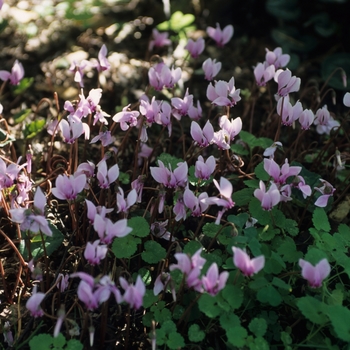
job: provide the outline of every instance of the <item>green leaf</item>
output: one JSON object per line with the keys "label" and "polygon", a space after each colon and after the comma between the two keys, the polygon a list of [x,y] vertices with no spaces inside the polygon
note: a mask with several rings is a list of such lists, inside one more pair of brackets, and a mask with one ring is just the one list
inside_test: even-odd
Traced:
{"label": "green leaf", "polygon": [[232,144],[230,147],[232,152],[239,155],[249,155],[249,150],[244,147],[243,145],[239,144]]}
{"label": "green leaf", "polygon": [[327,298],[327,304],[330,305],[342,305],[344,299],[344,295],[343,291],[339,289],[336,289],[331,292],[331,293]]}
{"label": "green leaf", "polygon": [[74,339],[70,339],[67,343],[65,350],[82,350],[83,348],[83,344],[78,340]]}
{"label": "green leaf", "polygon": [[32,112],[31,109],[24,109],[14,115],[13,117],[15,124],[18,124],[24,121],[31,113]]}
{"label": "green leaf", "polygon": [[66,344],[66,340],[62,333],[59,333],[58,336],[53,338],[53,343],[54,347],[59,348],[64,348],[62,347]]}
{"label": "green leaf", "polygon": [[244,188],[244,189],[237,191],[233,193],[232,198],[235,203],[236,206],[241,207],[249,204],[250,201],[254,198],[253,195],[255,189],[253,188]]}
{"label": "green leaf", "polygon": [[262,209],[261,204],[261,203],[257,198],[253,197],[250,202],[249,205],[249,209],[251,216],[258,220],[259,224],[262,225],[271,225],[271,217],[269,212]]}
{"label": "green leaf", "polygon": [[214,223],[207,223],[203,226],[202,230],[203,234],[208,237],[213,238],[214,238],[219,231],[222,227],[221,225],[217,225]]}
{"label": "green leaf", "polygon": [[143,298],[143,302],[142,307],[146,309],[150,307],[158,300],[158,296],[155,296],[153,292],[153,290],[147,289],[146,290],[145,294]]}
{"label": "green leaf", "polygon": [[265,171],[264,167],[264,163],[262,162],[255,167],[254,172],[256,176],[259,180],[266,181],[268,181],[270,179],[270,175]]}
{"label": "green leaf", "polygon": [[254,280],[250,282],[249,283],[249,288],[253,289],[254,290],[258,290],[267,286],[270,283],[265,279],[267,278],[262,277],[258,277]]}
{"label": "green leaf", "polygon": [[112,247],[112,251],[117,258],[130,258],[137,250],[137,245],[141,243],[141,239],[134,236],[130,234],[124,237],[118,237],[113,240]]}
{"label": "green leaf", "polygon": [[245,343],[245,340],[248,335],[246,329],[241,326],[234,326],[226,330],[226,334],[229,342],[234,346],[239,347],[243,347]]}
{"label": "green leaf", "polygon": [[268,286],[264,287],[257,292],[257,298],[260,302],[269,304],[272,306],[277,306],[282,302],[282,298],[280,294],[277,290],[276,288],[271,285],[266,285]]}
{"label": "green leaf", "polygon": [[190,341],[193,342],[200,342],[205,338],[205,334],[204,331],[201,330],[198,324],[193,324],[189,327],[188,332],[188,336]]}
{"label": "green leaf", "polygon": [[291,291],[291,286],[283,281],[283,280],[277,277],[273,277],[272,284],[277,287],[288,291]]}
{"label": "green leaf", "polygon": [[313,323],[322,325],[328,322],[328,319],[324,312],[325,309],[326,311],[326,305],[320,301],[312,297],[308,296],[300,298],[296,302],[296,304],[304,316]]}
{"label": "green leaf", "polygon": [[184,339],[180,334],[176,332],[177,333],[170,333],[167,341],[166,344],[170,349],[174,349],[174,350],[183,348],[185,345]]}
{"label": "green leaf", "polygon": [[23,131],[23,135],[25,139],[29,139],[34,137],[45,128],[46,120],[41,118],[37,119],[38,120],[33,121],[27,125],[26,125],[24,130]]}
{"label": "green leaf", "polygon": [[189,26],[194,22],[195,18],[193,14],[184,14],[180,11],[175,11],[172,15],[170,19],[170,29],[176,32],[178,32],[185,28]]}
{"label": "green leaf", "polygon": [[294,220],[287,218],[286,217],[284,224],[284,230],[292,236],[294,237],[295,236],[299,234],[299,232],[298,223]]}
{"label": "green leaf", "polygon": [[127,173],[122,172],[120,171],[118,178],[118,180],[121,184],[126,185],[128,185],[130,182],[130,175]]}
{"label": "green leaf", "polygon": [[34,78],[32,77],[28,77],[22,79],[19,84],[13,87],[13,91],[15,95],[19,95],[21,94],[29,88],[31,87],[34,81]]}
{"label": "green leaf", "polygon": [[53,337],[49,334],[40,334],[36,336],[35,336],[29,341],[29,345],[31,350],[45,350],[50,349],[53,344]]}
{"label": "green leaf", "polygon": [[[43,234],[44,242],[46,250],[47,255],[49,256],[60,247],[64,239],[63,234],[53,224],[49,223],[49,226],[52,232],[52,236],[50,237]],[[40,234],[36,235],[31,240],[30,247],[32,255],[35,261],[36,260],[44,255],[43,243]],[[26,261],[29,257],[27,247],[24,239],[22,239],[19,246],[19,250]],[[24,237],[26,236],[26,232],[22,232]]]}
{"label": "green leaf", "polygon": [[203,248],[200,242],[193,240],[192,240],[186,244],[184,248],[183,252],[192,256],[193,255],[201,248]]}
{"label": "green leaf", "polygon": [[257,337],[263,337],[267,330],[267,324],[265,319],[261,318],[255,318],[249,323],[248,327],[251,332]]}
{"label": "green leaf", "polygon": [[316,207],[313,213],[312,219],[314,227],[319,231],[324,230],[322,231],[328,232],[331,230],[330,223],[329,225],[328,217],[324,209],[322,208],[320,208]]}
{"label": "green leaf", "polygon": [[149,224],[145,218],[138,216],[137,217],[133,217],[128,220],[128,226],[132,228],[132,235],[139,237],[146,237],[148,236],[150,231],[150,227]]}
{"label": "green leaf", "polygon": [[230,306],[231,306],[232,310],[237,309],[240,307],[243,301],[243,290],[240,288],[234,285],[227,284],[223,290],[222,293],[223,298],[227,301]]}
{"label": "green leaf", "polygon": [[146,262],[150,264],[154,264],[158,262],[166,257],[166,250],[157,242],[150,240],[151,241],[147,241],[144,245],[144,250],[141,255],[142,259]]}
{"label": "green leaf", "polygon": [[298,251],[297,252],[296,245],[293,239],[289,237],[285,237],[283,241],[279,245],[277,252],[282,258],[285,262],[295,263],[296,262],[301,258],[302,258],[302,252]]}
{"label": "green leaf", "polygon": [[323,251],[314,247],[310,247],[308,251],[305,256],[305,260],[306,260],[312,264],[315,265],[321,260],[325,258],[327,258],[327,254]]}
{"label": "green leaf", "polygon": [[208,294],[203,294],[200,298],[198,302],[198,306],[200,311],[210,318],[214,318],[218,316],[223,311],[218,306],[216,297],[213,297]]}
{"label": "green leaf", "polygon": [[325,312],[327,312],[326,313],[330,319],[335,332],[339,338],[343,340],[343,341],[350,342],[350,324],[348,321],[350,318],[350,310],[347,308],[343,306],[339,305],[331,305],[333,306],[328,306]]}
{"label": "green leaf", "polygon": [[231,312],[225,312],[227,313],[223,313],[220,317],[220,324],[222,328],[226,331],[228,331],[231,327],[235,326],[239,326],[241,325],[240,320],[238,316]]}
{"label": "green leaf", "polygon": [[288,20],[286,21],[296,20],[300,15],[300,8],[298,5],[297,0],[268,0],[266,4],[266,10],[271,14],[276,17],[280,20]]}
{"label": "green leaf", "polygon": [[194,175],[195,173],[195,167],[196,166],[192,165],[189,167],[188,182],[193,186],[197,186],[201,187],[205,186],[213,181],[213,177],[212,174],[208,180],[199,179]]}

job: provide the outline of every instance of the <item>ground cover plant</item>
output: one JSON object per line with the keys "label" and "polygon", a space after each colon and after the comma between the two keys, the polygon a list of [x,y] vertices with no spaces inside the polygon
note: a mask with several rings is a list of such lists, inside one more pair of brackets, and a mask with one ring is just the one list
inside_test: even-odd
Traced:
{"label": "ground cover plant", "polygon": [[[243,41],[235,41],[235,23],[206,22],[205,18],[164,6],[164,18],[155,23],[148,15],[120,25],[107,23],[94,26],[93,15],[104,8],[102,3],[68,1],[55,8],[51,2],[38,4],[41,22],[48,16],[61,16],[68,29],[70,21],[83,28],[79,41],[83,49],[63,53],[40,64],[44,75],[31,76],[20,57],[0,65],[0,235],[1,239],[0,284],[2,348],[27,349],[299,349],[347,349],[350,341],[349,308],[350,244],[349,107],[347,68],[336,65],[322,79],[320,71],[308,75],[298,67],[302,62],[289,45],[272,46],[250,58],[255,63],[232,66],[230,54],[240,52]],[[13,5],[0,2],[3,11],[2,34],[35,30],[34,26],[13,24]],[[115,46],[131,33],[137,38],[147,37],[140,45],[146,58],[133,58],[131,45],[128,54],[119,53]],[[267,0],[267,9],[275,15],[282,9]],[[32,46],[43,36],[32,35]],[[41,41],[36,48],[43,51]]]}

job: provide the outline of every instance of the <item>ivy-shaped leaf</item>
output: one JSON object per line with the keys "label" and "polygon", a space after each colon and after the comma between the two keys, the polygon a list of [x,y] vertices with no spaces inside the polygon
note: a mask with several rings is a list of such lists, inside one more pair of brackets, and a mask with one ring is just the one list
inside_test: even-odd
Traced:
{"label": "ivy-shaped leaf", "polygon": [[350,342],[350,324],[348,321],[350,318],[350,310],[347,308],[343,306],[339,305],[331,305],[333,306],[328,306],[326,313],[330,319],[335,332],[339,338],[346,342]]}
{"label": "ivy-shaped leaf", "polygon": [[150,231],[150,227],[149,224],[145,218],[138,216],[137,217],[133,217],[128,220],[128,226],[132,228],[132,235],[139,237],[146,237],[148,236]]}
{"label": "ivy-shaped leaf", "polygon": [[188,332],[188,336],[190,341],[193,342],[200,342],[205,338],[205,334],[204,331],[201,330],[198,324],[193,324],[189,327]]}
{"label": "ivy-shaped leaf", "polygon": [[120,237],[115,238],[112,244],[112,251],[117,258],[130,258],[137,250],[137,245],[141,243],[141,239],[134,236],[130,234],[124,237]]}
{"label": "ivy-shaped leaf", "polygon": [[277,290],[276,288],[271,285],[267,285],[269,286],[264,287],[257,292],[257,298],[260,302],[269,304],[272,306],[277,306],[282,302],[282,298],[280,294]]}
{"label": "ivy-shaped leaf", "polygon": [[322,325],[328,322],[328,319],[324,311],[326,307],[326,305],[317,299],[310,296],[306,296],[301,298],[296,301],[296,304],[303,315],[309,320],[313,323]]}
{"label": "ivy-shaped leaf", "polygon": [[255,318],[249,323],[248,327],[251,332],[257,337],[263,337],[267,330],[267,322],[262,318]]}
{"label": "ivy-shaped leaf", "polygon": [[324,230],[322,231],[329,232],[331,229],[329,222],[328,217],[324,209],[322,208],[315,208],[314,212],[313,213],[312,219],[314,227],[319,231]]}

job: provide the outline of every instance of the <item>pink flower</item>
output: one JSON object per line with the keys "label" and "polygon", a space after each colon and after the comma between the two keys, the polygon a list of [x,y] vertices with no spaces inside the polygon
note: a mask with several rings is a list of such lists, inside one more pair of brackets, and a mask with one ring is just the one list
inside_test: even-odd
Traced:
{"label": "pink flower", "polygon": [[84,69],[89,66],[91,66],[90,62],[86,60],[82,60],[79,64],[75,61],[74,60],[69,69],[70,71],[75,72],[74,79],[74,81],[79,83],[80,87],[83,88],[84,86],[83,78],[84,76]]}
{"label": "pink flower", "polygon": [[256,67],[254,69],[254,75],[258,86],[265,86],[267,82],[274,78],[275,70],[275,66],[273,65],[267,65],[263,63],[258,63]]}
{"label": "pink flower", "polygon": [[117,139],[113,136],[111,136],[111,132],[108,130],[103,132],[101,132],[90,141],[90,144],[95,143],[98,141],[101,141],[101,145],[104,147],[106,147],[114,142]]}
{"label": "pink flower", "polygon": [[269,159],[265,158],[264,161],[264,168],[267,173],[271,176],[276,184],[285,184],[287,178],[291,176],[295,176],[299,174],[302,168],[299,166],[289,166],[288,159],[285,159],[285,162],[280,169],[279,165],[273,160],[275,159]]}
{"label": "pink flower", "polygon": [[203,62],[202,67],[204,71],[205,75],[205,79],[209,81],[213,80],[214,77],[218,74],[221,69],[222,65],[221,62],[216,62],[216,59],[212,60],[213,59],[209,58]]}
{"label": "pink flower", "polygon": [[140,100],[140,106],[139,108],[141,115],[145,116],[146,119],[148,123],[153,123],[159,118],[158,116],[160,112],[160,104],[159,102],[155,100],[155,95],[150,102],[146,95],[143,95]]}
{"label": "pink flower", "polygon": [[225,106],[232,107],[236,105],[241,99],[240,94],[240,89],[236,89],[234,85],[235,83],[234,77],[232,77],[229,82],[224,81],[220,80],[215,82],[215,87],[210,83],[208,86],[206,95],[209,100],[214,104],[218,106]]}
{"label": "pink flower", "polygon": [[177,69],[172,68],[171,71],[162,61],[149,69],[148,74],[150,85],[156,89],[156,90],[161,91],[164,87],[169,88],[173,88],[180,79],[182,74],[181,68],[175,68]]}
{"label": "pink flower", "polygon": [[209,205],[203,202],[202,199],[208,198],[208,194],[206,192],[200,193],[198,197],[189,189],[187,188],[184,193],[183,198],[185,206],[191,210],[191,215],[195,217],[197,217],[201,216],[203,212],[204,212],[208,209]]}
{"label": "pink flower", "polygon": [[268,65],[274,65],[276,70],[277,69],[284,67],[289,63],[290,59],[290,55],[286,54],[282,54],[282,50],[279,46],[272,51],[266,49],[266,54],[265,59]]}
{"label": "pink flower", "polygon": [[331,269],[328,261],[325,257],[325,259],[323,259],[314,266],[309,263],[308,261],[301,259],[299,259],[299,265],[302,269],[302,277],[307,280],[310,286],[310,287],[315,288],[321,287],[323,281],[330,273]]}
{"label": "pink flower", "polygon": [[118,164],[113,165],[107,172],[107,164],[105,160],[102,160],[98,165],[97,179],[98,179],[100,187],[105,189],[109,188],[112,183],[116,181],[119,176],[119,168]]}
{"label": "pink flower", "polygon": [[266,148],[263,154],[264,157],[269,157],[273,159],[274,158],[274,154],[277,149],[278,148],[282,148],[282,143],[278,141],[275,141],[270,147]]}
{"label": "pink flower", "polygon": [[200,101],[197,101],[197,107],[196,107],[193,105],[189,107],[188,112],[188,116],[193,120],[199,120],[202,116],[202,109],[200,103]]}
{"label": "pink flower", "polygon": [[74,143],[76,139],[80,137],[84,132],[84,126],[82,122],[80,120],[75,122],[68,122],[67,120],[63,119],[62,119],[59,124],[60,129],[65,142],[69,144],[70,144]]}
{"label": "pink flower", "polygon": [[62,292],[63,292],[67,289],[69,282],[69,276],[67,273],[65,276],[61,273],[59,273],[56,281],[59,281],[56,286]]}
{"label": "pink flower", "polygon": [[173,172],[170,167],[170,169],[166,168],[162,161],[158,160],[159,167],[150,167],[151,174],[154,179],[159,183],[169,188],[184,187],[187,182],[188,166],[186,162],[182,162],[177,164],[178,166]]}
{"label": "pink flower", "polygon": [[316,111],[316,113],[314,121],[314,125],[316,125],[316,131],[320,134],[325,134],[329,135],[331,130],[335,128],[339,127],[340,123],[339,122],[334,120],[334,119],[330,114],[328,110],[326,105]]}
{"label": "pink flower", "polygon": [[191,39],[189,39],[185,47],[186,50],[188,50],[192,58],[198,58],[198,57],[204,50],[205,46],[205,42],[203,38],[200,38],[195,41]]}
{"label": "pink flower", "polygon": [[196,178],[204,180],[208,180],[213,172],[214,172],[216,165],[216,161],[214,157],[215,156],[210,156],[205,162],[202,156],[199,156],[198,159],[195,164],[195,172],[194,174]]}
{"label": "pink flower", "polygon": [[335,188],[328,182],[326,180],[320,179],[323,185],[322,187],[315,187],[314,189],[321,193],[322,195],[318,198],[314,204],[315,206],[322,207],[326,207],[328,202],[328,200],[333,194],[335,190]]}
{"label": "pink flower", "polygon": [[77,176],[73,175],[68,176],[64,174],[65,175],[59,175],[56,180],[56,187],[52,188],[52,192],[55,197],[62,200],[75,200],[77,196],[84,188],[86,184],[86,178],[85,173]]}
{"label": "pink flower", "polygon": [[44,298],[45,298],[45,294],[40,292],[37,292],[36,289],[37,286],[35,286],[33,290],[33,293],[26,303],[26,308],[30,311],[31,315],[35,318],[40,317],[44,315],[44,312],[40,305]]}
{"label": "pink flower", "polygon": [[259,186],[260,188],[255,190],[254,192],[254,196],[261,202],[261,205],[264,210],[271,210],[273,206],[277,205],[280,201],[281,200],[281,196],[276,184],[272,183],[268,191],[266,191],[266,188],[264,183],[260,180]]}
{"label": "pink flower", "polygon": [[145,294],[146,290],[145,286],[140,276],[138,275],[135,285],[130,284],[122,277],[118,278],[121,286],[125,291],[123,297],[124,301],[128,303],[131,308],[138,309],[142,306],[143,302],[143,298]]}
{"label": "pink flower", "polygon": [[171,98],[171,103],[174,108],[172,111],[173,116],[177,119],[180,120],[182,116],[183,116],[187,115],[190,107],[193,106],[193,95],[189,94],[188,88],[187,88],[183,99],[176,97],[175,98]]}
{"label": "pink flower", "polygon": [[130,111],[129,108],[130,104],[123,108],[122,112],[115,114],[112,118],[116,123],[120,123],[120,126],[123,131],[125,131],[130,128],[128,127],[133,127],[137,125],[138,120],[138,116],[141,114],[137,111]]}
{"label": "pink flower", "polygon": [[106,256],[108,249],[107,245],[100,245],[100,240],[97,240],[92,243],[88,242],[84,251],[84,256],[90,265],[98,265]]}
{"label": "pink flower", "polygon": [[308,130],[312,124],[315,118],[315,114],[311,111],[313,110],[305,109],[300,115],[298,120],[301,125],[301,128],[304,130]]}
{"label": "pink flower", "polygon": [[249,277],[257,273],[261,270],[262,270],[265,264],[265,258],[263,255],[255,258],[251,259],[245,251],[237,247],[232,247],[232,248],[234,255],[233,261],[235,266],[240,269],[243,274],[244,275]]}
{"label": "pink flower", "polygon": [[10,72],[4,70],[0,70],[0,79],[4,81],[5,81],[9,80],[11,85],[18,85],[24,76],[24,69],[21,63],[17,60],[16,60]]}
{"label": "pink flower", "polygon": [[207,32],[208,36],[214,40],[216,42],[217,46],[222,47],[232,38],[234,30],[232,25],[227,25],[222,31],[219,24],[220,23],[216,23],[216,28],[210,27],[207,28]]}
{"label": "pink flower", "polygon": [[183,198],[183,194],[181,193],[180,193],[173,208],[173,211],[176,216],[175,215],[175,220],[178,221],[182,220],[186,220],[187,215],[186,214],[186,210]]}
{"label": "pink flower", "polygon": [[343,98],[343,103],[346,107],[350,107],[350,93],[348,92],[346,93],[345,94]]}
{"label": "pink flower", "polygon": [[219,126],[229,134],[230,140],[231,141],[235,140],[234,139],[236,135],[237,136],[242,129],[242,121],[240,117],[238,117],[234,119],[229,120],[227,116],[225,115],[224,115],[219,118]]}
{"label": "pink flower", "polygon": [[106,56],[107,56],[107,48],[105,44],[103,44],[98,54],[98,63],[99,61],[97,68],[99,72],[110,69],[110,64]]}
{"label": "pink flower", "polygon": [[223,272],[219,275],[217,263],[213,263],[209,268],[205,276],[202,277],[202,279],[203,289],[208,293],[213,296],[214,296],[221,290],[225,287],[227,279],[228,279],[229,275],[230,274],[226,271]]}
{"label": "pink flower", "polygon": [[190,133],[194,141],[201,147],[206,147],[210,145],[213,139],[214,135],[214,129],[212,125],[208,120],[202,130],[197,122],[193,121],[191,122],[191,126]]}
{"label": "pink flower", "polygon": [[137,193],[135,189],[132,189],[128,194],[127,198],[125,200],[124,196],[124,192],[123,189],[119,186],[118,192],[116,196],[117,208],[117,213],[124,212],[122,213],[127,213],[130,207],[132,206],[136,203],[137,199]]}
{"label": "pink flower", "polygon": [[160,47],[167,46],[171,44],[171,40],[169,38],[168,40],[169,33],[167,32],[160,33],[157,29],[154,28],[152,32],[153,38],[150,42],[149,45],[149,51],[152,51],[154,47]]}
{"label": "pink flower", "polygon": [[301,104],[299,100],[293,107],[287,98],[282,98],[278,100],[277,105],[277,113],[281,116],[282,122],[282,124],[286,126],[290,126],[298,119],[301,114],[303,110],[303,109]]}
{"label": "pink flower", "polygon": [[281,97],[287,96],[289,93],[298,91],[300,87],[301,80],[295,76],[292,76],[290,70],[286,69],[284,72],[282,69],[280,69],[276,71],[274,79],[278,84],[278,95]]}

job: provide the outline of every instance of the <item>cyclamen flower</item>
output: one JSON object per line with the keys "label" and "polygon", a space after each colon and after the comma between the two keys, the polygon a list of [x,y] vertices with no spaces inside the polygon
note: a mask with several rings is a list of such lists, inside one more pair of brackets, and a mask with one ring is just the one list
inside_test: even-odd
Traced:
{"label": "cyclamen flower", "polygon": [[261,202],[261,205],[264,210],[271,210],[273,206],[277,205],[280,202],[281,198],[280,192],[277,187],[275,183],[272,183],[268,191],[266,191],[266,188],[264,182],[260,180],[259,186],[260,188],[255,190],[254,192],[254,196]]}
{"label": "cyclamen flower", "polygon": [[52,188],[52,192],[55,197],[62,200],[75,200],[77,196],[84,188],[86,184],[86,178],[85,174],[77,175],[79,176],[73,175],[68,176],[64,174],[65,175],[59,175],[56,180],[56,187]]}
{"label": "cyclamen flower", "polygon": [[208,36],[214,40],[216,42],[217,46],[222,47],[232,38],[234,30],[232,25],[227,25],[222,31],[219,24],[220,23],[216,23],[216,28],[210,27],[207,28],[207,32]]}
{"label": "cyclamen flower", "polygon": [[209,58],[203,62],[202,67],[205,74],[205,79],[209,81],[213,80],[214,77],[218,74],[221,69],[222,65],[221,62],[216,62],[216,59],[212,60],[213,59]]}
{"label": "cyclamen flower", "polygon": [[263,255],[255,258],[251,259],[245,251],[237,247],[232,247],[232,248],[234,255],[233,261],[235,266],[246,276],[249,277],[257,273],[264,268],[265,262],[265,258]]}
{"label": "cyclamen flower", "polygon": [[[63,138],[66,143],[71,144],[84,133],[89,136],[89,127],[86,123],[82,123],[80,120],[75,122],[69,122],[64,119],[62,119],[59,124],[59,127],[62,133]],[[86,139],[90,137],[88,136],[89,137],[85,137]]]}
{"label": "cyclamen flower", "polygon": [[127,303],[128,303],[131,308],[138,309],[142,306],[143,302],[143,298],[145,294],[146,290],[145,286],[140,276],[138,275],[135,285],[130,284],[122,277],[118,278],[121,286],[125,291],[123,296],[123,300]]}
{"label": "cyclamen flower", "polygon": [[201,216],[203,212],[204,212],[208,209],[209,205],[203,202],[202,199],[208,198],[208,194],[206,192],[200,193],[198,197],[189,189],[187,188],[184,192],[183,199],[185,206],[191,210],[191,215],[195,217],[197,217]]}
{"label": "cyclamen flower", "polygon": [[116,181],[119,176],[119,168],[118,164],[113,165],[107,172],[107,164],[105,160],[102,160],[98,165],[97,179],[98,179],[100,187],[105,189],[109,188],[112,183]]}
{"label": "cyclamen flower", "polygon": [[154,179],[159,183],[164,185],[164,186],[169,188],[184,187],[187,182],[188,166],[186,162],[178,163],[178,167],[172,171],[170,167],[170,169],[166,168],[162,161],[158,160],[159,167],[150,167],[151,174]]}
{"label": "cyclamen flower", "polygon": [[90,224],[93,224],[95,219],[96,214],[98,214],[103,218],[105,218],[106,214],[110,213],[115,209],[111,208],[107,209],[106,207],[102,206],[97,206],[97,207],[90,201],[86,199],[85,202],[86,202],[87,210],[87,216],[89,220]]}
{"label": "cyclamen flower", "polygon": [[350,107],[350,93],[348,92],[346,93],[345,94],[343,98],[343,103],[346,107]]}
{"label": "cyclamen flower", "polygon": [[116,123],[120,123],[120,126],[123,131],[125,131],[129,129],[129,127],[133,127],[137,125],[138,120],[138,116],[141,114],[137,111],[130,111],[129,108],[130,104],[123,108],[122,112],[115,114],[112,118]]}
{"label": "cyclamen flower", "polygon": [[90,62],[86,60],[82,60],[79,64],[75,61],[73,61],[69,69],[69,71],[75,72],[74,79],[75,82],[79,83],[80,87],[83,88],[84,86],[83,78],[84,76],[84,69],[87,67],[91,66]]}
{"label": "cyclamen flower", "polygon": [[315,117],[314,113],[311,111],[313,110],[305,109],[299,116],[298,120],[301,125],[301,128],[304,130],[308,130],[314,121]]}
{"label": "cyclamen flower", "polygon": [[20,223],[21,230],[25,231],[29,231],[33,233],[37,233],[41,232],[48,236],[52,236],[52,232],[46,219],[44,215],[44,212],[46,204],[46,198],[39,186],[35,193],[34,198],[33,209],[22,208],[10,209],[10,213],[13,222]]}
{"label": "cyclamen flower", "polygon": [[174,284],[169,273],[167,273],[163,272],[159,274],[155,281],[153,291],[154,295],[158,295],[160,292],[164,291],[165,288],[168,287],[167,290],[171,290],[173,301],[176,301],[176,292],[174,286]]}
{"label": "cyclamen flower", "polygon": [[258,86],[265,86],[267,82],[273,79],[275,74],[275,66],[273,65],[267,65],[263,63],[258,63],[256,67],[254,69],[254,75]]}
{"label": "cyclamen flower", "polygon": [[264,161],[264,169],[273,179],[276,184],[285,184],[287,178],[291,176],[295,176],[299,174],[302,168],[299,166],[289,166],[288,159],[285,159],[285,162],[280,169],[279,165],[273,160],[275,159],[269,159],[265,158]]}
{"label": "cyclamen flower", "polygon": [[205,42],[203,38],[200,38],[195,41],[191,39],[189,39],[185,47],[186,50],[188,50],[192,58],[198,58],[198,57],[204,50],[205,46]]}
{"label": "cyclamen flower", "polygon": [[284,67],[289,63],[290,59],[290,55],[286,54],[282,54],[282,50],[279,46],[272,51],[266,49],[266,52],[265,59],[268,65],[274,65],[274,66],[276,70]]}
{"label": "cyclamen flower", "polygon": [[149,45],[149,51],[152,51],[154,47],[160,47],[167,46],[171,44],[171,40],[168,38],[169,34],[170,33],[166,32],[160,33],[155,27],[152,32],[153,38],[150,42]]}
{"label": "cyclamen flower", "polygon": [[194,141],[201,147],[206,147],[210,145],[213,139],[214,135],[214,129],[212,125],[208,120],[202,130],[197,122],[193,121],[192,120],[191,126],[190,133]]}
{"label": "cyclamen flower", "polygon": [[322,207],[326,207],[328,202],[328,200],[333,194],[335,190],[335,189],[328,181],[321,179],[320,180],[323,185],[322,187],[315,187],[314,189],[321,193],[322,195],[318,198],[314,204],[315,206]]}
{"label": "cyclamen flower", "polygon": [[117,208],[117,213],[124,212],[122,213],[127,213],[130,207],[134,205],[136,203],[137,199],[137,193],[135,189],[132,189],[129,193],[126,199],[124,197],[124,193],[123,189],[119,186],[118,192],[116,196]]}
{"label": "cyclamen flower", "polygon": [[11,85],[18,85],[23,78],[24,76],[24,69],[21,63],[17,60],[16,60],[10,72],[4,70],[0,70],[0,79],[4,81],[5,81],[9,80]]}
{"label": "cyclamen flower", "polygon": [[98,141],[101,141],[101,145],[104,147],[106,147],[114,142],[117,139],[113,136],[111,136],[111,132],[108,130],[103,132],[101,132],[90,141],[90,144],[95,143]]}
{"label": "cyclamen flower", "polygon": [[175,215],[175,220],[178,221],[182,220],[186,220],[187,215],[186,214],[186,210],[183,198],[183,194],[181,193],[180,193],[173,208],[173,211],[176,216]]}
{"label": "cyclamen flower", "polygon": [[140,100],[140,106],[139,108],[141,115],[145,116],[146,119],[148,123],[153,123],[159,118],[158,116],[160,112],[160,103],[155,100],[155,95],[150,102],[146,95],[143,95]]}
{"label": "cyclamen flower", "polygon": [[263,154],[264,157],[269,157],[273,159],[274,158],[274,154],[277,149],[278,148],[282,148],[282,143],[278,141],[275,141],[270,147],[266,148]]}
{"label": "cyclamen flower", "polygon": [[107,245],[100,245],[100,240],[97,240],[92,243],[88,242],[84,251],[84,256],[90,265],[98,265],[106,256],[108,249]]}
{"label": "cyclamen flower", "polygon": [[277,112],[281,117],[282,124],[286,126],[291,126],[300,116],[303,111],[302,105],[301,104],[299,100],[293,107],[287,98],[282,98],[278,100],[277,105]]}
{"label": "cyclamen flower", "polygon": [[182,74],[181,68],[175,68],[177,69],[172,68],[171,70],[163,63],[165,62],[160,62],[153,66],[149,69],[148,74],[150,85],[156,89],[156,90],[161,91],[164,87],[169,88],[173,88],[180,79]]}
{"label": "cyclamen flower", "polygon": [[203,287],[204,290],[211,295],[214,296],[221,290],[225,287],[229,274],[227,271],[225,271],[219,274],[218,267],[216,263],[213,263],[209,268],[206,274],[201,279]]}
{"label": "cyclamen flower", "polygon": [[69,282],[69,276],[67,273],[65,276],[61,273],[59,273],[56,281],[59,281],[56,286],[61,292],[63,292],[67,289]]}
{"label": "cyclamen flower", "polygon": [[242,129],[242,121],[240,117],[238,117],[234,119],[229,120],[227,116],[225,115],[224,115],[219,118],[219,124],[220,128],[226,131],[229,135],[230,141],[234,141],[235,136],[237,136]]}
{"label": "cyclamen flower", "polygon": [[278,84],[278,96],[283,97],[287,96],[289,93],[298,91],[300,87],[301,79],[291,75],[291,71],[287,69],[284,71],[280,69],[276,71],[274,79]]}
{"label": "cyclamen flower", "polygon": [[40,317],[44,315],[44,312],[40,305],[44,298],[45,298],[45,294],[40,292],[36,292],[37,286],[35,285],[33,289],[33,293],[26,303],[26,307],[34,318]]}
{"label": "cyclamen flower", "polygon": [[204,180],[208,180],[213,172],[214,172],[216,165],[216,161],[214,157],[215,156],[210,156],[205,162],[203,156],[199,156],[198,159],[195,164],[195,172],[194,174],[196,178]]}
{"label": "cyclamen flower", "polygon": [[234,77],[232,77],[229,82],[223,81],[219,81],[215,82],[215,88],[211,82],[208,86],[206,95],[209,100],[214,104],[218,106],[225,106],[232,107],[236,105],[241,99],[240,94],[240,89],[236,89],[234,85],[235,83]]}
{"label": "cyclamen flower", "polygon": [[329,135],[331,130],[340,126],[339,122],[334,120],[334,119],[330,114],[328,110],[326,105],[316,111],[316,113],[314,121],[314,125],[316,125],[316,131],[320,134],[325,134]]}
{"label": "cyclamen flower", "polygon": [[314,266],[312,264],[305,260],[301,259],[299,259],[299,265],[302,269],[302,277],[308,281],[310,287],[313,288],[318,288],[322,286],[322,283],[325,278],[330,274],[331,269],[329,263],[327,259],[323,259]]}
{"label": "cyclamen flower", "polygon": [[188,88],[187,88],[183,99],[177,97],[173,98],[171,98],[171,103],[174,108],[172,111],[173,116],[178,120],[180,120],[182,116],[183,116],[187,115],[190,107],[193,106],[193,95],[189,94]]}
{"label": "cyclamen flower", "polygon": [[103,44],[98,54],[98,62],[97,69],[99,72],[104,71],[110,69],[111,66],[106,56],[107,56],[107,48],[105,44]]}

